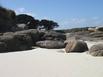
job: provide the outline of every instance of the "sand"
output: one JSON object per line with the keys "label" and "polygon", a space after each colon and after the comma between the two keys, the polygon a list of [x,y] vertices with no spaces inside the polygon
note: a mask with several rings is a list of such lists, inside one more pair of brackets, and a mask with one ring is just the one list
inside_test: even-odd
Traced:
{"label": "sand", "polygon": [[[17,52],[5,53],[0,53],[0,77],[103,77],[103,57],[94,57],[90,55],[89,56],[86,52],[84,53],[66,53],[62,51],[65,49],[49,49],[37,48],[32,50],[26,51]],[[100,42],[87,42],[89,48],[93,45],[97,43],[102,43]]]}

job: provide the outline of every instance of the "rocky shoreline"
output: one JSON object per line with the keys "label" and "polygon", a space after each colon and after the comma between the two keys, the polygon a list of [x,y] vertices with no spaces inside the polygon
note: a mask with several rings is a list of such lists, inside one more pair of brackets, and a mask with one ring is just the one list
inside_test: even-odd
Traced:
{"label": "rocky shoreline", "polygon": [[[54,31],[55,30],[49,31],[42,31],[34,29],[30,29],[28,30],[19,31],[15,32],[11,32],[1,33],[0,36],[0,51],[1,53],[8,52],[22,51],[25,50],[31,50],[33,46],[34,47],[36,46],[38,47],[52,49],[56,49],[65,48],[65,49],[67,53],[73,52],[77,51],[75,52],[83,52],[88,50],[88,47],[86,43],[84,42],[87,41],[101,41],[101,43],[103,39],[103,35],[101,31],[94,32],[86,31],[82,31],[67,33],[62,33]],[[95,47],[90,47],[93,49],[90,49],[90,53],[91,55],[91,50],[92,50],[96,48],[98,52],[97,51],[96,55],[92,55],[94,56],[103,56],[102,49],[99,44],[98,46],[97,44],[97,48]],[[93,50],[92,52],[94,53]],[[102,52],[99,52],[100,51]],[[97,54],[98,53],[100,54]]]}

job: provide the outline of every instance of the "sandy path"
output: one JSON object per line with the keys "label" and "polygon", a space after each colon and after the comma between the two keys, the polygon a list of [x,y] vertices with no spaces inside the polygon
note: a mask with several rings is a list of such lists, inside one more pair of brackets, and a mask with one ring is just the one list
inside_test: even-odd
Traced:
{"label": "sandy path", "polygon": [[[28,51],[22,52],[6,53],[0,54],[0,77],[103,77],[103,57],[93,57],[85,53],[72,53],[68,54],[61,52],[57,52],[61,50],[62,49],[46,49],[38,48]],[[96,43],[93,42],[88,42],[89,47]]]}

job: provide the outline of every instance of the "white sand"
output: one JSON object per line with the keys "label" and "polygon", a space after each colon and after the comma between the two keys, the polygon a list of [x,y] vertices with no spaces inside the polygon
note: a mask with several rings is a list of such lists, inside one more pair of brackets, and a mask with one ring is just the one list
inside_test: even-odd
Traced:
{"label": "white sand", "polygon": [[[38,49],[29,50],[31,51],[8,53],[0,53],[0,77],[103,77],[103,57],[93,57],[85,53],[71,53],[67,54],[63,52],[60,52],[61,49],[48,49],[36,48]],[[98,42],[87,42],[89,46],[89,47]]]}

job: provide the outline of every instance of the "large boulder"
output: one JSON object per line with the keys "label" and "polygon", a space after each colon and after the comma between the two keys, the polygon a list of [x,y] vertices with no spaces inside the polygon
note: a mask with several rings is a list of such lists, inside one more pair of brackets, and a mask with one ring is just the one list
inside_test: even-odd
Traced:
{"label": "large boulder", "polygon": [[33,42],[31,36],[26,34],[14,34],[15,44],[16,42],[16,47],[18,47],[18,50],[27,50],[32,48],[33,44]]}
{"label": "large boulder", "polygon": [[[2,42],[6,44],[6,47],[4,52],[18,51],[27,50],[32,48],[33,43],[31,38],[32,37],[26,34],[22,34],[18,33],[19,34],[15,33],[17,34],[13,33],[14,34],[10,33],[6,33],[2,36],[0,36],[0,42]],[[7,34],[8,34],[8,35],[7,36]]]}
{"label": "large boulder", "polygon": [[[32,47],[35,43],[36,42],[38,41],[40,36],[38,31],[34,29],[30,29],[30,30],[19,31],[15,32],[7,32],[2,34],[4,35],[0,36],[0,42],[4,42],[2,43],[3,46],[3,43],[7,44],[6,45],[5,51],[7,52],[14,51],[19,51],[31,49]],[[2,48],[2,46],[0,47]]]}
{"label": "large boulder", "polygon": [[8,35],[4,36],[0,36],[0,42],[2,42],[6,44],[5,52],[6,50],[6,52],[11,51],[13,51],[15,47],[16,44],[13,36],[11,35]]}
{"label": "large boulder", "polygon": [[65,48],[66,53],[73,52],[83,52],[88,50],[88,46],[87,45],[84,41],[80,40],[69,40],[68,43]]}
{"label": "large boulder", "polygon": [[15,34],[24,34],[28,35],[32,38],[34,45],[40,38],[39,39],[40,35],[39,32],[35,29],[30,29],[28,30],[27,30],[15,32]]}
{"label": "large boulder", "polygon": [[66,36],[62,33],[57,32],[53,31],[47,31],[49,32],[45,32],[44,36],[42,38],[45,40],[66,40]]}
{"label": "large boulder", "polygon": [[38,46],[43,48],[54,49],[64,48],[65,46],[65,44],[61,41],[56,41],[50,40],[47,40],[43,41],[39,41],[35,44]]}
{"label": "large boulder", "polygon": [[93,56],[103,56],[103,44],[96,44],[98,45],[93,45],[90,49],[88,53]]}
{"label": "large boulder", "polygon": [[4,42],[0,42],[0,52],[4,52],[6,48],[6,44]]}

